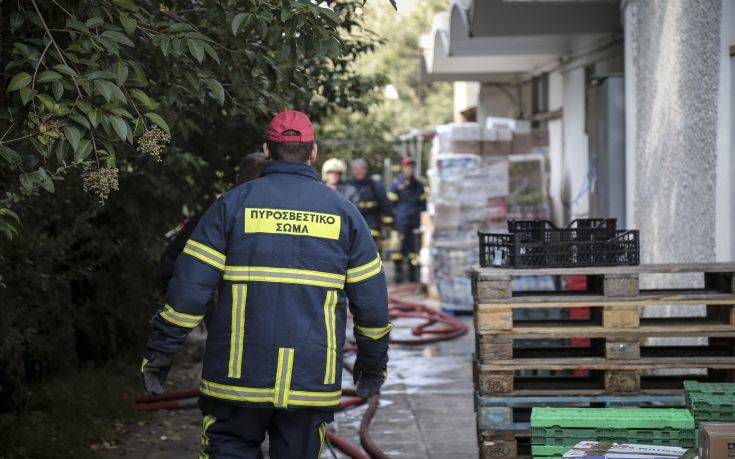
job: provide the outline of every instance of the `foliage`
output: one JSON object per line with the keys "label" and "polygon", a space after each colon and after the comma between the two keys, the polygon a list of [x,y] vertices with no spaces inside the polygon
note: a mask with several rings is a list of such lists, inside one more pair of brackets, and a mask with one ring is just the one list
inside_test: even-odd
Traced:
{"label": "foliage", "polygon": [[451,83],[421,84],[418,79],[420,60],[418,45],[420,34],[429,31],[435,13],[449,8],[447,0],[425,0],[416,4],[413,8],[398,15],[386,4],[378,3],[363,12],[365,26],[383,39],[375,52],[361,56],[355,64],[356,71],[367,78],[385,78],[380,81],[384,84],[389,82],[398,94],[398,99],[391,99],[380,93],[372,95],[380,103],[372,105],[366,113],[342,108],[325,120],[320,129],[321,137],[335,141],[321,149],[323,157],[336,156],[347,158],[362,156],[368,159],[374,171],[382,169],[382,159],[389,154],[396,159],[398,155],[396,143],[400,136],[414,129],[431,129],[436,125],[448,122],[452,120],[453,95]]}
{"label": "foliage", "polygon": [[10,413],[0,413],[0,457],[46,459],[72,458],[76,459],[98,457],[93,450],[113,446],[124,432],[125,423],[141,418],[140,414],[134,412],[128,389],[137,382],[136,365],[112,364],[99,369],[85,368],[76,373],[59,376],[43,383],[31,386],[34,396],[32,402],[22,411]]}
{"label": "foliage", "polygon": [[166,241],[163,235],[182,220],[182,211],[199,212],[227,187],[242,156],[260,146],[265,125],[275,111],[291,107],[306,111],[317,121],[339,107],[368,108],[362,96],[374,88],[376,78],[357,75],[349,63],[373,49],[374,38],[362,30],[362,22],[356,11],[363,1],[328,2],[328,7],[301,0],[160,1],[129,0],[31,0],[23,2],[0,2],[0,61],[6,64],[0,77],[0,210],[0,305],[0,413],[34,403],[26,390],[27,384],[85,364],[119,359],[128,350],[142,351],[149,317],[161,302],[157,263]]}
{"label": "foliage", "polygon": [[[357,97],[372,84],[347,72],[346,67],[356,56],[371,49],[371,42],[341,38],[340,31],[360,27],[353,17],[354,3],[333,4],[333,8],[299,0],[200,1],[134,2],[130,0],[74,0],[47,2],[32,0],[28,2],[4,2],[1,6],[4,33],[1,48],[5,66],[0,83],[5,90],[0,99],[2,105],[0,152],[4,177],[0,207],[10,208],[19,201],[19,192],[26,195],[42,188],[51,193],[69,170],[87,162],[91,181],[108,180],[107,186],[88,186],[102,201],[115,184],[123,165],[134,170],[143,156],[132,147],[156,127],[175,137],[174,148],[199,147],[203,157],[221,157],[230,152],[210,146],[212,130],[238,130],[242,137],[257,131],[275,109],[297,107],[319,116],[335,105],[354,106]],[[4,211],[0,216],[4,224],[0,229],[8,236],[14,235],[9,225],[14,216]],[[105,170],[104,174],[93,175],[92,170]]]}

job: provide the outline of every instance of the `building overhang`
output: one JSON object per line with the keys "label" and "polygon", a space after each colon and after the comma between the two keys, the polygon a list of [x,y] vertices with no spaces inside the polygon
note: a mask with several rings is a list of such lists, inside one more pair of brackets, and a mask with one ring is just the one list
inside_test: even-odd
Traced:
{"label": "building overhang", "polygon": [[522,79],[567,57],[610,41],[610,37],[619,34],[622,28],[618,0],[483,0],[466,2],[453,0],[448,11],[437,14],[434,19],[431,32],[422,36],[419,45],[422,63],[420,80],[427,83],[435,81],[473,81],[504,82]]}

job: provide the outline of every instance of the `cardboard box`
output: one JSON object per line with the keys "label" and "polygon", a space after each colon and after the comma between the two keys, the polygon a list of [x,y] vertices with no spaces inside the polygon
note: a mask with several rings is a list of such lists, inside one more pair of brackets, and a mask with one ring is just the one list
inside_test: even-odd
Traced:
{"label": "cardboard box", "polygon": [[678,447],[619,443],[586,441],[580,442],[562,456],[565,458],[606,459],[692,459],[696,458],[696,453],[694,449],[689,449]]}
{"label": "cardboard box", "polygon": [[699,437],[700,459],[735,459],[735,423],[723,423],[705,422],[699,424]]}

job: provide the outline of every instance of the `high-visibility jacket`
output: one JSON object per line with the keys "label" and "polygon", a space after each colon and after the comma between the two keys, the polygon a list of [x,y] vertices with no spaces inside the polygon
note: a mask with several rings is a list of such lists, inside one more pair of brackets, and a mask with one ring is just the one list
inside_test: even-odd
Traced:
{"label": "high-visibility jacket", "polygon": [[401,175],[392,185],[387,198],[393,203],[395,216],[395,223],[397,228],[417,228],[420,224],[420,215],[422,211],[426,210],[426,204],[427,194],[423,185],[419,180],[414,178],[409,180]]}
{"label": "high-visibility jacket", "polygon": [[216,288],[219,292],[218,305],[209,324],[200,389],[204,396],[240,404],[281,408],[306,407],[337,408],[340,401],[342,350],[345,340],[346,306],[353,312],[359,360],[363,366],[381,369],[387,364],[388,335],[392,326],[388,320],[386,281],[381,262],[368,227],[356,208],[338,193],[322,184],[314,170],[306,164],[287,162],[269,162],[261,178],[245,183],[222,195],[204,214],[179,258],[166,295],[167,302],[153,317],[149,348],[172,354],[180,349],[188,332],[203,319],[206,304]]}
{"label": "high-visibility jacket", "polygon": [[370,178],[366,178],[362,180],[353,179],[348,182],[349,186],[353,187],[356,199],[352,199],[367,223],[374,238],[380,236],[382,225],[390,225],[393,223],[393,214],[392,207],[387,198],[384,186],[380,183]]}

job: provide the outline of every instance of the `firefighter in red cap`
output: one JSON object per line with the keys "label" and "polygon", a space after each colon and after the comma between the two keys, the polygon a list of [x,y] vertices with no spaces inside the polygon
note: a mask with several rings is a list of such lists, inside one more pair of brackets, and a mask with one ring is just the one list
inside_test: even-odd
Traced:
{"label": "firefighter in red cap", "polygon": [[341,400],[342,355],[348,306],[353,315],[357,354],[354,371],[358,395],[367,398],[376,395],[385,379],[390,325],[388,318],[386,282],[382,263],[367,225],[354,205],[334,190],[324,185],[311,165],[318,152],[311,123],[304,113],[291,111],[278,114],[269,125],[264,152],[268,160],[260,178],[240,185],[221,196],[204,214],[176,262],[174,275],[168,286],[165,305],[154,314],[147,353],[140,368],[144,385],[150,393],[161,393],[175,353],[179,351],[189,331],[201,321],[214,291],[218,289],[218,304],[209,323],[200,388],[200,406],[204,415],[200,458],[256,458],[265,436],[269,436],[269,453],[272,458],[319,458],[329,423]]}
{"label": "firefighter in red cap", "polygon": [[396,283],[404,282],[404,264],[408,264],[408,282],[417,282],[417,274],[418,258],[415,231],[420,225],[420,213],[426,209],[426,203],[427,195],[423,185],[415,176],[415,161],[409,157],[405,157],[402,162],[402,173],[393,184],[387,198],[393,203],[395,219],[395,227],[401,238],[401,251],[392,253],[391,257],[395,264]]}

